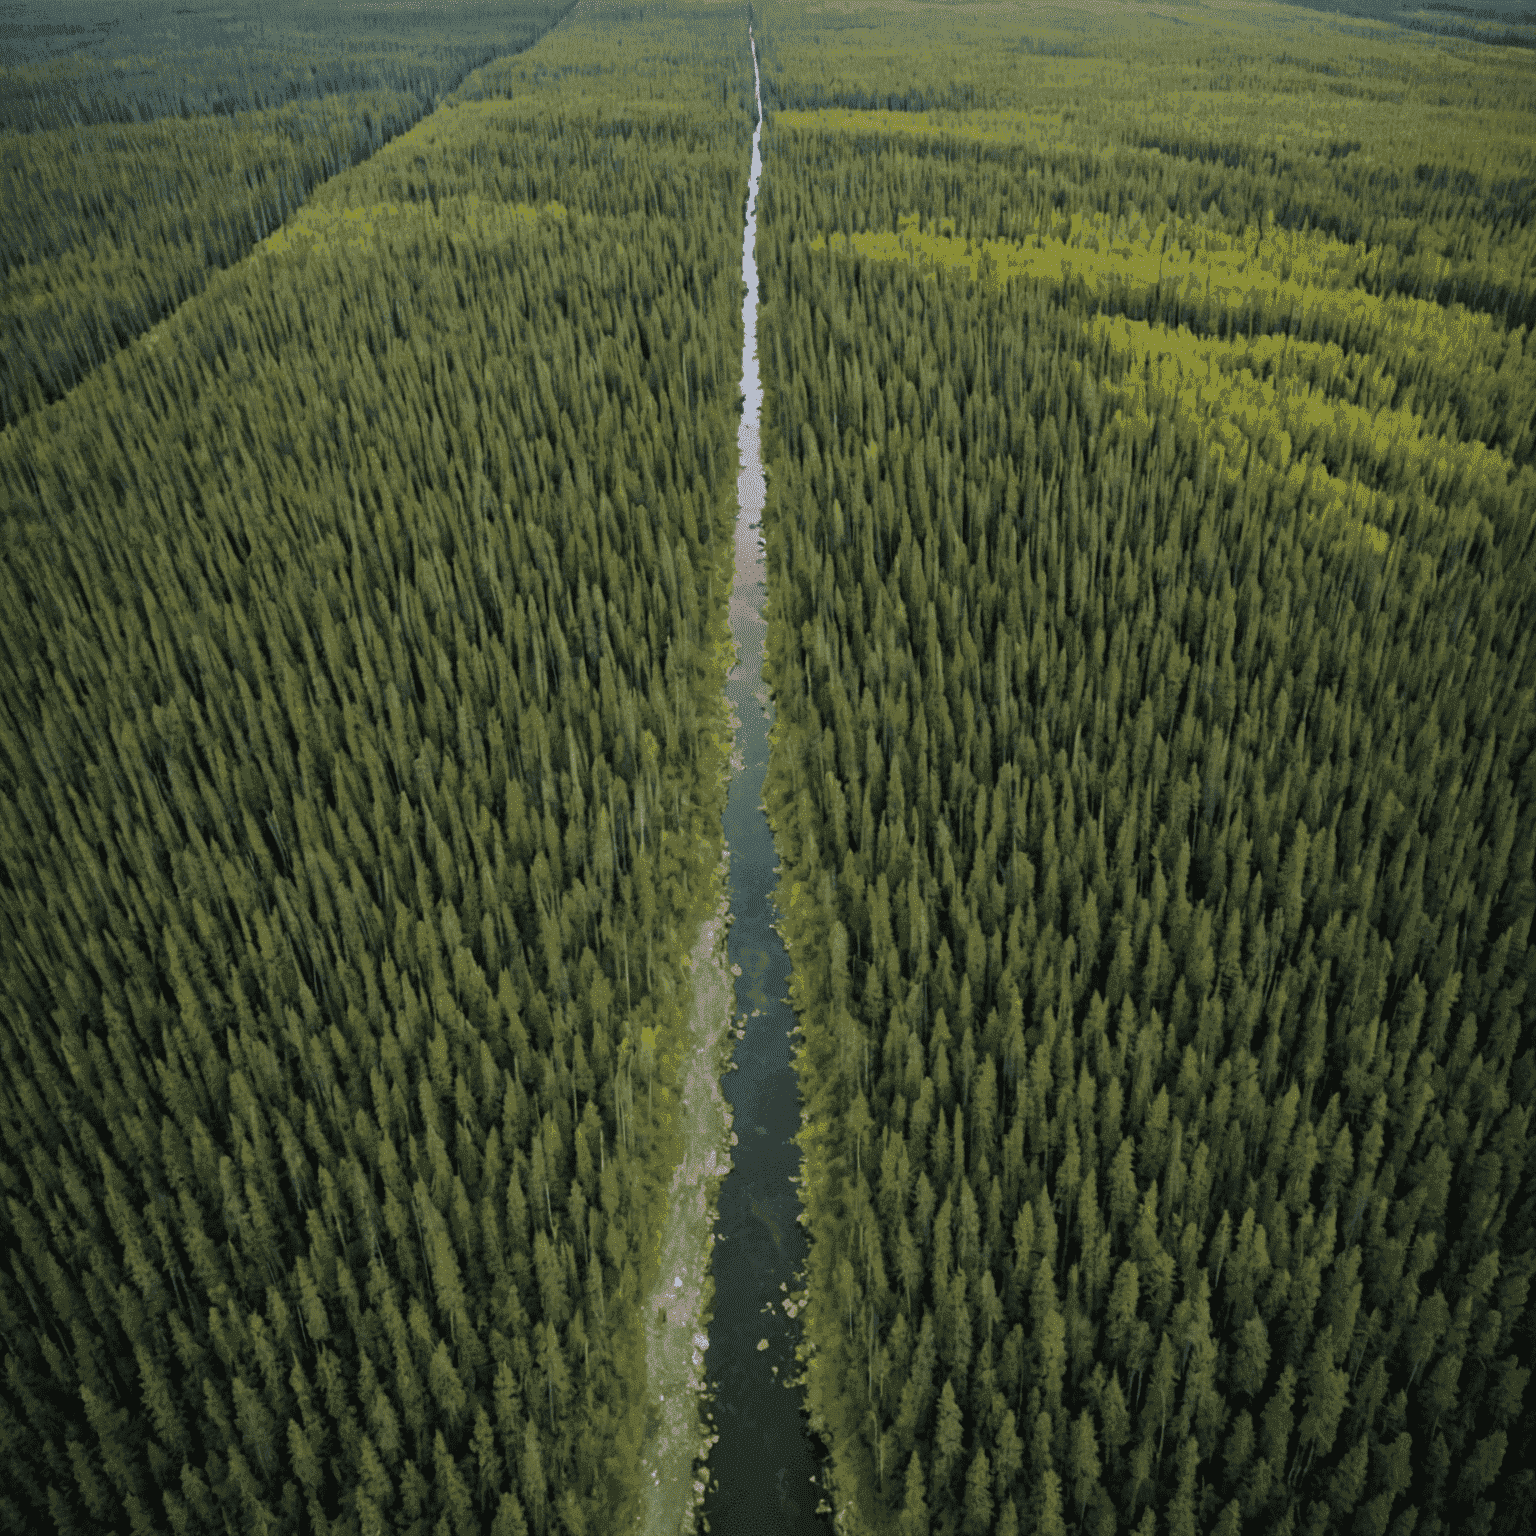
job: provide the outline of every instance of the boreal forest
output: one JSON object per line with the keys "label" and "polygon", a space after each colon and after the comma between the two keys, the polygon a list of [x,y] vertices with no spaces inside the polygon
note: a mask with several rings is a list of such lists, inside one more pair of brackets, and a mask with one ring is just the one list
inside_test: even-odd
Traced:
{"label": "boreal forest", "polygon": [[[1536,1264],[1536,14],[1510,7],[866,0],[454,0],[438,8],[90,3],[0,14],[0,1531],[68,1536],[660,1536],[648,1469],[659,1416],[646,1345],[677,1172],[699,1163],[687,1093],[698,934],[721,906],[742,548],[762,543],[769,747],[763,797],[793,1010],[803,1268],[784,1308],[797,1343],[791,1388],[821,1466],[823,1529],[851,1536],[1520,1536],[1536,1527],[1531,1290]],[[759,416],[766,503],[746,512],[737,429]],[[754,291],[740,275],[753,146],[759,144]],[[753,326],[762,397],[742,372]]]}
{"label": "boreal forest", "polygon": [[[352,132],[375,108],[299,36],[232,62],[272,81],[225,114],[185,118],[170,87],[141,102],[142,125],[61,106],[3,145],[15,179],[41,189],[15,270],[46,287],[50,228],[60,242],[58,303],[71,303],[71,258],[121,261],[103,220],[66,224],[48,190],[60,164],[51,136],[161,134],[120,212],[154,275],[174,282],[180,225],[173,173],[221,134],[240,195],[202,188],[249,246],[163,319],[127,308],[96,366],[82,333],[76,385],[0,431],[0,731],[3,1227],[0,1527],[19,1532],[607,1533],[636,1508],[644,1364],[635,1322],[676,1138],[666,1115],[683,959],[717,856],[727,741],[720,701],[734,496],[740,233],[753,95],[744,17],[616,22],[599,8],[465,72],[436,108],[277,217],[317,139],[274,140],[262,125],[288,69],[338,79],[309,111]],[[89,190],[106,208],[128,175],[118,158]],[[554,19],[536,5],[503,21],[512,40]],[[253,212],[247,179],[280,199]]]}
{"label": "boreal forest", "polygon": [[768,782],[803,1043],[807,1392],[831,1447],[848,1531],[1369,1536],[1531,1529],[1530,1323],[1536,786],[1536,346],[1536,62],[1528,48],[1475,48],[1266,9],[1242,27],[1195,9],[1100,31],[1098,15],[1062,19],[1021,54],[1003,9],[872,26],[863,12],[794,15],[766,10],[762,270],[771,682],[780,714]]}

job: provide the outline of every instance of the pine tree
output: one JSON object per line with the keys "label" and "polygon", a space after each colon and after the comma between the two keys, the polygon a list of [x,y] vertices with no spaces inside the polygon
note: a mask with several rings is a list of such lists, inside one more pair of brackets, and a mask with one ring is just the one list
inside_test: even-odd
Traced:
{"label": "pine tree", "polygon": [[966,1479],[962,1529],[966,1536],[985,1536],[991,1529],[993,1506],[991,1469],[985,1449],[978,1449],[973,1457]]}
{"label": "pine tree", "polygon": [[951,1474],[958,1463],[963,1445],[963,1420],[957,1397],[951,1380],[946,1379],[939,1396],[934,1445],[933,1485],[936,1494],[947,1487]]}
{"label": "pine tree", "polygon": [[1326,1455],[1331,1451],[1340,1420],[1348,1402],[1348,1379],[1346,1373],[1335,1366],[1332,1331],[1330,1326],[1319,1330],[1310,1349],[1302,1376],[1303,1412],[1299,1427],[1299,1444],[1307,1448],[1307,1467],[1318,1453]]}
{"label": "pine tree", "polygon": [[1262,1453],[1272,1468],[1283,1468],[1286,1464],[1289,1439],[1294,1423],[1292,1406],[1296,1379],[1294,1370],[1288,1365],[1283,1368],[1261,1417],[1262,1432],[1261,1445]]}
{"label": "pine tree", "polygon": [[1255,1314],[1244,1322],[1233,1345],[1228,1377],[1229,1384],[1233,1389],[1244,1393],[1251,1399],[1259,1394],[1267,1378],[1270,1354],[1267,1330],[1261,1317]]}
{"label": "pine tree", "polygon": [[492,1527],[492,1536],[527,1536],[528,1527],[520,1504],[515,1494],[508,1492],[501,1494],[495,1518]]}
{"label": "pine tree", "polygon": [[1090,1410],[1085,1407],[1071,1427],[1067,1465],[1067,1476],[1071,1480],[1072,1496],[1077,1504],[1080,1520],[1085,1515],[1089,1504],[1094,1501],[1101,1469],[1097,1436]]}
{"label": "pine tree", "polygon": [[1063,1513],[1060,1480],[1054,1469],[1047,1467],[1040,1475],[1036,1500],[1036,1530],[1043,1536],[1066,1536],[1066,1526]]}
{"label": "pine tree", "polygon": [[522,1492],[532,1509],[535,1529],[541,1529],[544,1524],[549,1495],[541,1445],[536,1427],[531,1419],[525,1422],[519,1464]]}
{"label": "pine tree", "polygon": [[914,1451],[909,1461],[906,1477],[903,1503],[898,1522],[899,1536],[927,1536],[931,1528],[926,1498],[924,1475],[919,1455]]}
{"label": "pine tree", "polygon": [[468,1396],[452,1358],[446,1341],[439,1339],[429,1365],[429,1389],[438,1408],[450,1425],[456,1424],[467,1408]]}
{"label": "pine tree", "polygon": [[1160,1462],[1169,1416],[1174,1406],[1177,1371],[1175,1352],[1167,1333],[1163,1331],[1153,1362],[1151,1376],[1148,1383],[1143,1415],[1146,1427],[1143,1438],[1149,1438],[1154,1427],[1157,1435],[1156,1457]]}
{"label": "pine tree", "polygon": [[484,1407],[477,1404],[475,1426],[471,1439],[477,1471],[477,1496],[481,1507],[495,1500],[501,1489],[503,1478],[502,1461],[490,1419]]}

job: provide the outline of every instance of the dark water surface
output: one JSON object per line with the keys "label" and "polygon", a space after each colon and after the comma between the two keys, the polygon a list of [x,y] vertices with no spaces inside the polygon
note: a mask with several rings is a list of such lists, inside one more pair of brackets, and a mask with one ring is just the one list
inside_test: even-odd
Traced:
{"label": "dark water surface", "polygon": [[756,201],[761,170],[759,93],[743,256],[746,293],[736,564],[729,616],[738,656],[726,688],[737,720],[736,762],[725,814],[725,836],[730,858],[730,961],[741,970],[736,982],[736,1068],[721,1083],[738,1140],[731,1169],[720,1186],[713,1258],[713,1313],[704,1363],[718,1440],[710,1453],[703,1516],[711,1536],[823,1536],[832,1526],[815,1512],[822,1501],[817,1452],[801,1411],[803,1392],[786,1384],[799,1373],[794,1351],[800,1329],[785,1312],[786,1291],[795,1289],[807,1252],[796,1187],[800,1103],[789,1035],[795,1020],[787,1003],[789,960],[773,924],[776,853],[761,805],[771,716],[761,675],[766,627],[762,616],[766,571],[760,538],[765,489],[760,452],[761,393],[756,352]]}

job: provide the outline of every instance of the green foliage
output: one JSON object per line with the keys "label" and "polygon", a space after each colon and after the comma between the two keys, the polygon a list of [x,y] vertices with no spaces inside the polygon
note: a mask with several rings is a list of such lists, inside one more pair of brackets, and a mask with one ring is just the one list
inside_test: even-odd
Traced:
{"label": "green foliage", "polygon": [[[125,35],[121,8],[106,9],[88,42],[66,58],[0,62],[0,194],[8,211],[0,241],[0,357],[0,426],[55,400],[235,264],[329,178],[357,164],[416,124],[478,64],[528,47],[568,6],[527,0],[492,17],[457,6],[447,27],[424,32],[396,12],[393,27],[357,9],[347,13],[346,32],[314,33],[312,16],[285,12],[281,0],[253,25],[231,16],[180,21],[158,33],[147,13],[133,19],[142,35]],[[72,33],[88,32],[77,6]],[[48,26],[16,29],[47,35]]]}
{"label": "green foliage", "polygon": [[[768,110],[760,244],[774,753],[767,787],[802,1036],[810,1401],[851,1531],[1516,1531],[1524,1516],[1531,1199],[1536,509],[1529,58],[1338,26],[1303,41],[1285,9],[1035,24],[968,5],[810,13],[773,4],[759,17]],[[4,1382],[5,1528],[594,1533],[626,1528],[638,1507],[639,1324],[669,1163],[682,952],[719,850],[742,207],[752,96],[740,14],[701,6],[577,14],[508,59],[554,12],[519,10],[512,29],[335,58],[291,32],[187,72],[94,56],[5,66],[7,339],[0,455],[0,859]]]}
{"label": "green foliage", "polygon": [[497,1531],[502,1536],[627,1529],[640,1506],[641,1295],[656,1277],[652,1236],[670,1178],[686,954],[718,864],[726,766],[723,682],[734,498],[740,218],[748,163],[750,65],[737,15],[697,8],[615,32],[611,18],[568,19],[529,51],[469,74],[455,101],[324,186],[283,231],[70,391],[0,432],[0,924],[9,936],[0,973],[5,1372],[0,1410],[10,1463],[0,1524],[9,1529]]}
{"label": "green foliage", "polygon": [[[986,1452],[996,1524],[1142,1531],[1490,1529],[1524,1497],[1502,1453],[1530,1423],[1521,1356],[1533,1246],[1529,1151],[1536,806],[1530,794],[1536,569],[1529,162],[1507,107],[1532,82],[1526,58],[1493,52],[1443,80],[1423,39],[1334,41],[1347,90],[1318,96],[1286,12],[1200,13],[1199,48],[1164,20],[1076,35],[1073,56],[1019,48],[1013,15],[939,6],[850,19],[773,7],[763,17],[767,122],[760,236],[770,610],[767,671],[778,715],[766,789],[801,1038],[811,1420],[830,1435],[837,1501],[849,1530],[890,1529],[904,1490],[875,1466],[883,1434],[925,1468],[932,1526],[958,1532],[981,1517],[969,1469]],[[931,1319],[939,1368],[882,1386],[858,1362]],[[882,1260],[841,1269],[861,1175],[881,1216]],[[1408,130],[1387,88],[1444,97]],[[961,1429],[933,1404],[952,1386]]]}

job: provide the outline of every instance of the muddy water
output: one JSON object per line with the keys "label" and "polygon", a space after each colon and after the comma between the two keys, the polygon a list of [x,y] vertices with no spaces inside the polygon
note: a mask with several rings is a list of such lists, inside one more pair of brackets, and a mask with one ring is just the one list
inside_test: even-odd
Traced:
{"label": "muddy water", "polygon": [[816,1450],[804,1427],[794,1348],[800,1331],[785,1308],[805,1259],[805,1235],[797,1219],[799,1097],[789,1035],[795,1019],[787,1003],[789,960],[772,924],[776,855],[761,805],[771,710],[762,678],[766,568],[760,528],[765,492],[760,446],[761,391],[756,350],[756,202],[761,170],[761,99],[759,90],[743,251],[744,334],[738,518],[730,622],[737,655],[726,689],[738,729],[724,826],[729,866],[729,959],[736,977],[734,1069],[722,1080],[733,1127],[732,1165],[720,1186],[712,1263],[713,1312],[704,1359],[716,1442],[709,1455],[702,1528],[716,1536],[826,1536]]}

